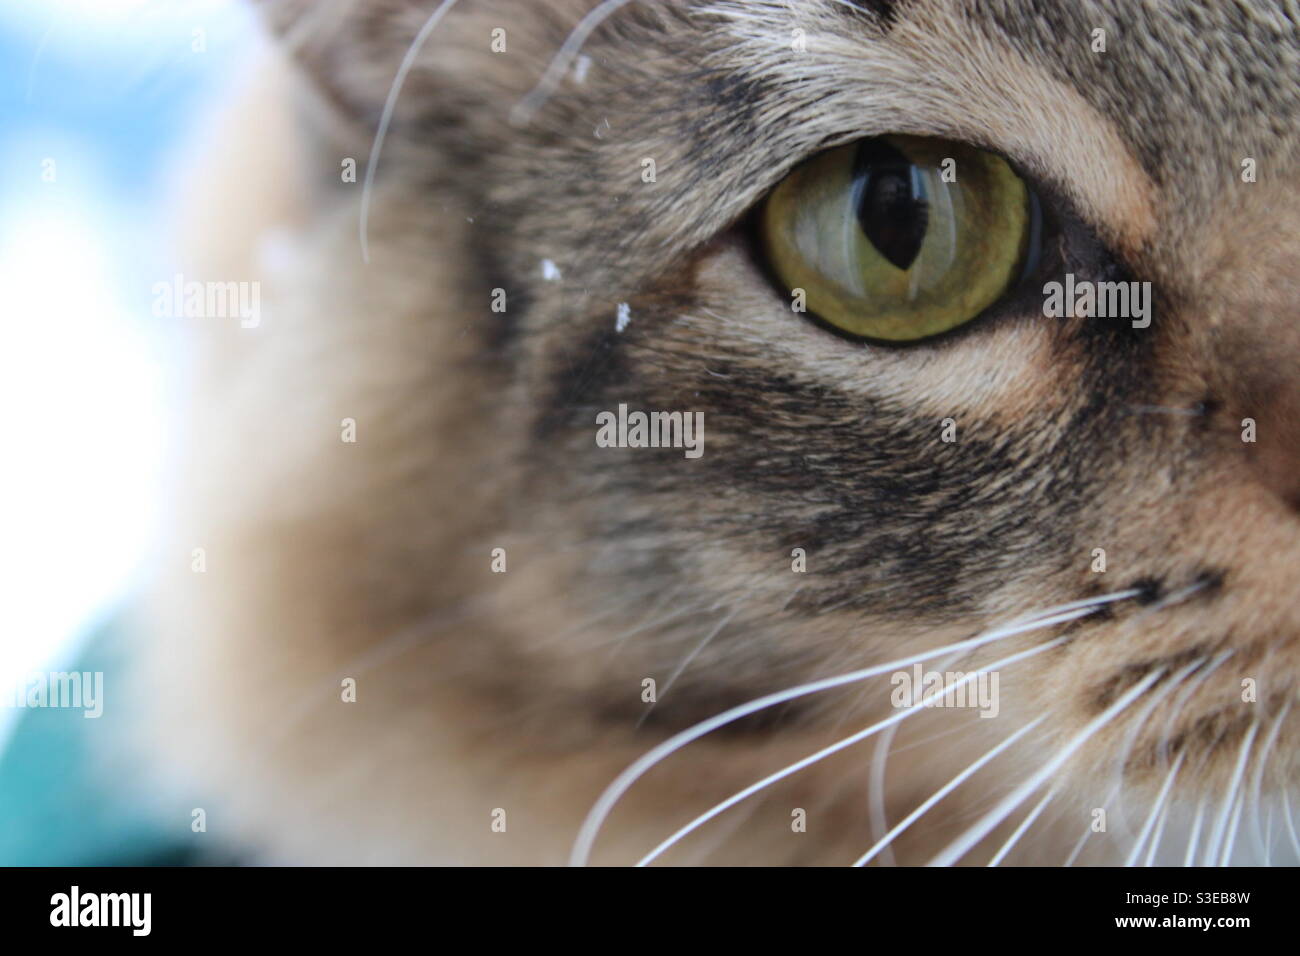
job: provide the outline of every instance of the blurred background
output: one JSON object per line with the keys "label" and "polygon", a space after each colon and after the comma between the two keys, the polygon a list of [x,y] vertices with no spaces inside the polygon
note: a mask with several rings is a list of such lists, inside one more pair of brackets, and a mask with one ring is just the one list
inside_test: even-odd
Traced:
{"label": "blurred background", "polygon": [[[0,688],[35,671],[67,666],[79,651],[79,641],[122,600],[145,554],[171,425],[172,385],[184,366],[164,319],[151,317],[150,285],[169,276],[167,199],[174,161],[182,148],[195,148],[192,133],[244,58],[254,24],[243,3],[202,0],[0,0],[0,383],[5,465],[0,470]],[[0,705],[0,750],[23,712]]]}

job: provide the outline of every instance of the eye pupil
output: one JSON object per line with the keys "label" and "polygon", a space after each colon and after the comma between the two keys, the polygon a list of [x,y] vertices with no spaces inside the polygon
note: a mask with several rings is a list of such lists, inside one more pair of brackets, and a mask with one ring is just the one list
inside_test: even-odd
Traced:
{"label": "eye pupil", "polygon": [[901,151],[880,139],[864,141],[859,148],[855,160],[855,188],[859,192],[858,219],[862,230],[885,259],[901,270],[907,270],[920,252],[928,225],[928,204],[924,181],[917,168]]}

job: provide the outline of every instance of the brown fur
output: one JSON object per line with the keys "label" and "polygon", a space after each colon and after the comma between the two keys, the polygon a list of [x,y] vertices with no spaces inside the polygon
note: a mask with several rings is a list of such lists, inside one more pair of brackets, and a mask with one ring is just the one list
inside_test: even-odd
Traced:
{"label": "brown fur", "polygon": [[[938,709],[903,723],[892,745],[885,798],[891,824],[1031,716],[1049,720],[895,843],[896,860],[923,863],[1128,689],[1163,666],[1148,700],[1186,664],[1230,649],[1228,661],[1145,716],[1137,703],[1052,778],[1060,792],[1012,860],[1063,863],[1099,806],[1126,822],[1089,841],[1082,860],[1122,861],[1176,755],[1185,754],[1171,813],[1174,828],[1227,790],[1245,728],[1270,725],[1297,696],[1300,397],[1294,375],[1300,214],[1287,181],[1297,162],[1297,13],[1287,5],[963,4],[924,0],[850,8],[829,1],[632,4],[613,14],[584,44],[592,63],[585,84],[568,77],[525,126],[509,120],[590,3],[463,2],[438,26],[406,82],[376,172],[364,266],[356,236],[362,185],[336,182],[344,156],[364,164],[397,66],[432,6],[392,0],[361,4],[266,4],[295,62],[272,72],[290,81],[297,119],[247,127],[241,155],[259,157],[284,206],[238,228],[237,249],[271,222],[293,234],[294,265],[275,275],[222,253],[199,260],[265,283],[262,327],[210,331],[172,553],[206,548],[208,573],[177,572],[160,581],[161,624],[151,648],[167,757],[195,799],[227,807],[234,839],[274,860],[563,863],[585,812],[618,771],[670,733],[758,695],[957,641],[1033,611],[1132,586],[1140,593],[1105,613],[982,648],[947,669],[970,670],[1066,633],[1067,644],[1004,670],[1000,719]],[[754,260],[745,214],[794,164],[827,147],[883,132],[941,136],[1004,152],[1040,187],[1062,224],[1055,248],[1060,273],[1151,280],[1158,309],[1150,329],[1042,318],[1040,297],[1015,300],[957,334],[906,349],[848,343],[794,314]],[[631,789],[596,846],[598,862],[631,863],[683,823],[766,774],[892,712],[885,678],[812,697],[691,745]],[[666,857],[669,862],[847,863],[875,842],[866,800],[872,747],[865,743],[716,819]],[[594,415],[618,405],[705,412],[706,454],[595,447]],[[1260,769],[1265,797],[1279,797],[1294,773],[1295,709]],[[965,861],[982,863],[1017,824],[1015,813]],[[249,187],[215,170],[204,187],[236,197]],[[1092,27],[1108,28],[1108,54],[1088,52]],[[1239,182],[1241,157],[1259,160],[1259,183]],[[228,207],[198,228],[230,234]],[[1258,444],[1240,442],[1244,416],[1259,422]],[[339,701],[342,678],[358,680],[358,703]],[[662,688],[652,709],[639,696],[646,676]],[[341,419],[357,420],[357,444],[339,442]],[[808,832],[791,832],[791,808],[808,809]],[[1259,703],[1240,701],[1244,677],[1259,681]],[[495,26],[508,28],[507,53],[488,49]],[[939,420],[952,417],[960,440],[941,443]],[[542,258],[564,270],[561,283],[541,280]],[[656,159],[658,182],[640,181],[641,158]],[[489,571],[495,547],[507,549],[508,572]],[[808,573],[790,571],[795,547],[807,549]],[[1089,569],[1095,547],[1107,549],[1106,574]],[[627,330],[613,327],[618,302],[631,305]],[[489,829],[495,807],[508,812],[507,833]],[[793,28],[806,30],[807,53],[789,49]],[[504,315],[488,308],[494,288],[509,296]]]}

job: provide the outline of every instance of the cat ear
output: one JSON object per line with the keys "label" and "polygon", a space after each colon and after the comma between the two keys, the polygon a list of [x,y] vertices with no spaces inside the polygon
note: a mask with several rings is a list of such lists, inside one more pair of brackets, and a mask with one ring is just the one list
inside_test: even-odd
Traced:
{"label": "cat ear", "polygon": [[283,54],[292,61],[317,96],[356,134],[374,137],[399,78],[401,95],[395,97],[385,140],[393,149],[406,145],[420,153],[436,147],[440,132],[454,132],[462,146],[472,125],[489,148],[507,134],[507,105],[519,102],[533,90],[576,25],[592,10],[590,0],[351,0],[253,0]]}
{"label": "cat ear", "polygon": [[428,5],[410,0],[255,0],[256,8],[282,53],[296,66],[309,86],[343,117],[373,131],[378,124],[389,89],[419,21],[428,15]]}

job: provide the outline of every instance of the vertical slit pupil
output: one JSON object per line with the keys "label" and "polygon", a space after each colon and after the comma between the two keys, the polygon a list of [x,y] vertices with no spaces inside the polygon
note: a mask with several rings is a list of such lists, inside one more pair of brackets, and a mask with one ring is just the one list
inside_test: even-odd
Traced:
{"label": "vertical slit pupil", "polygon": [[891,263],[901,270],[909,269],[919,253],[928,227],[928,204],[924,182],[917,167],[900,151],[880,138],[863,141],[856,154],[854,176],[860,198],[857,215],[862,230],[879,252]]}

